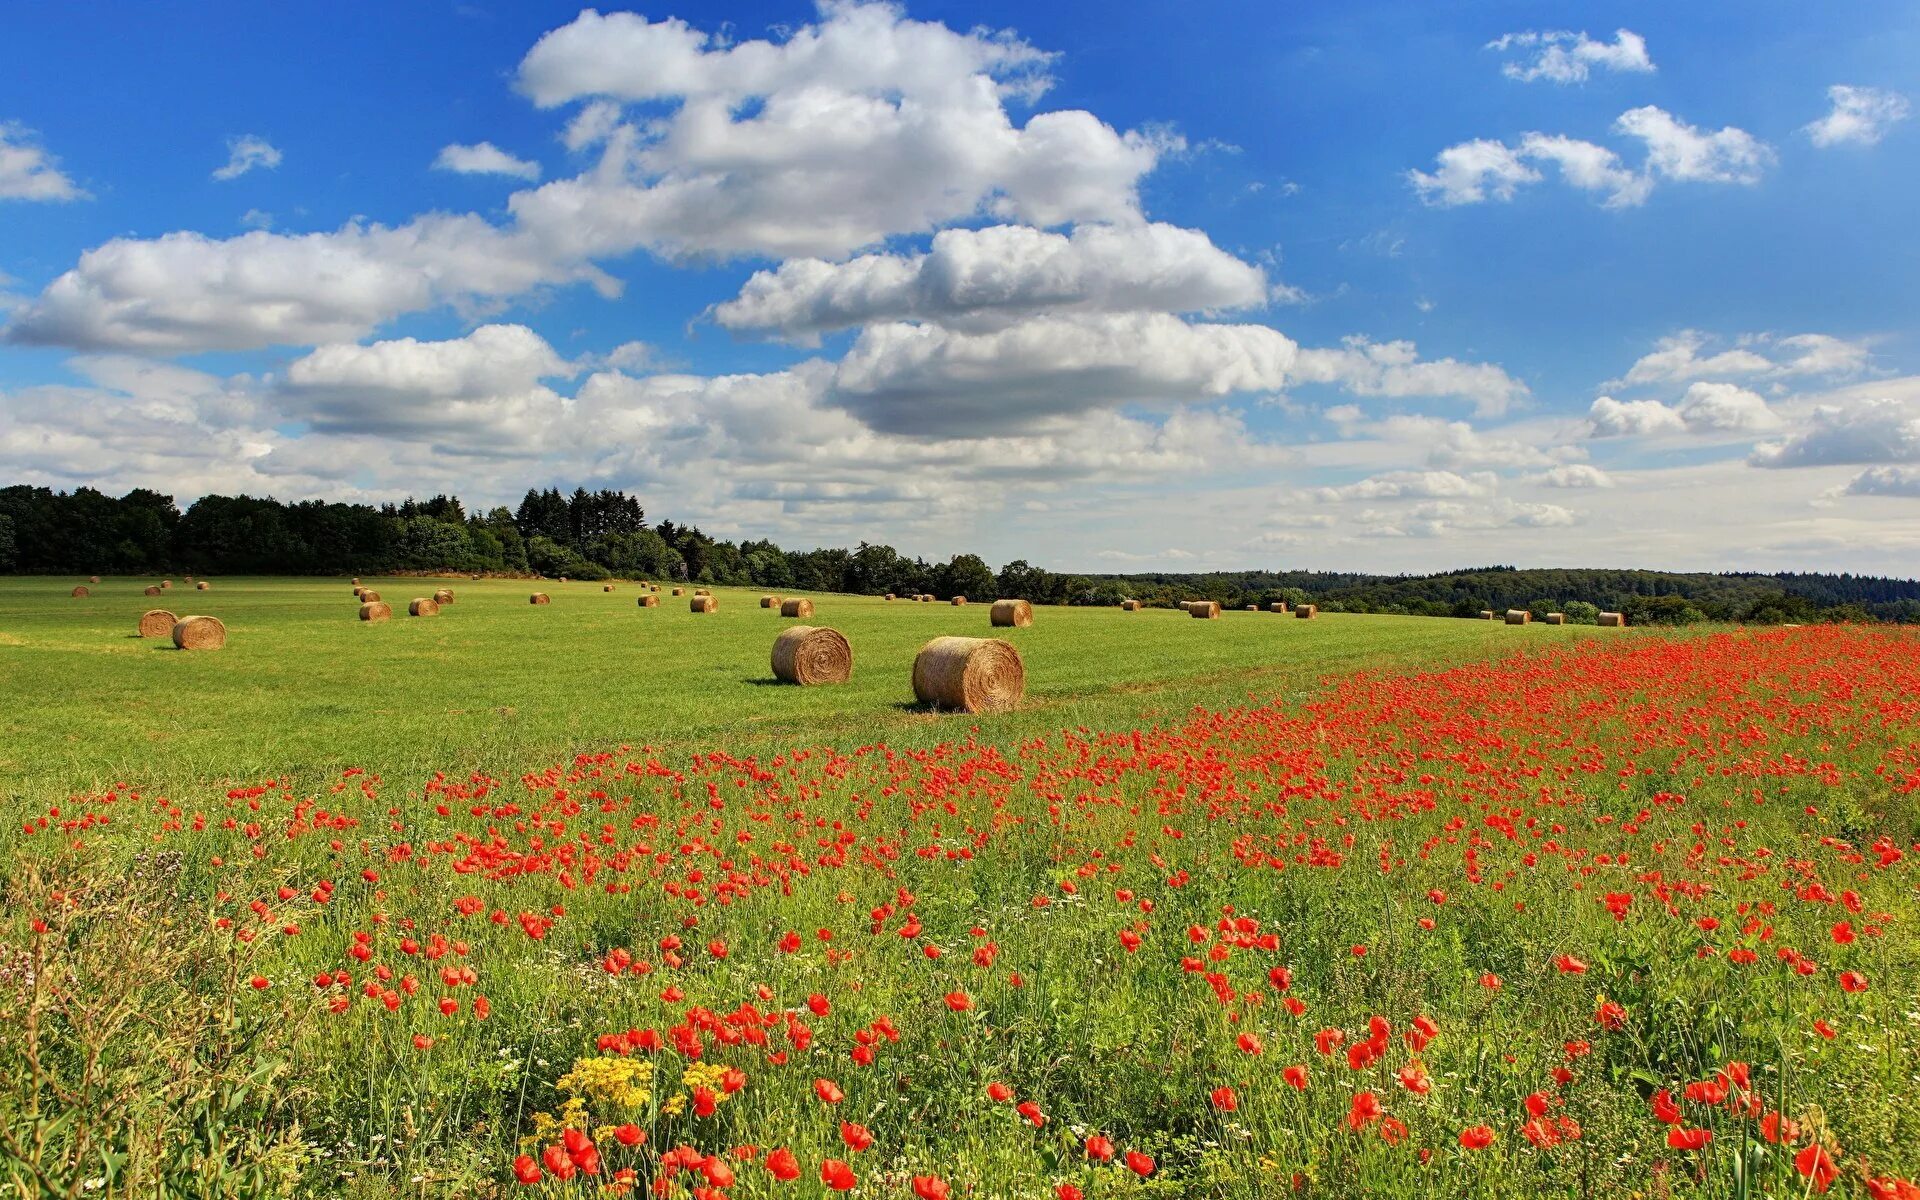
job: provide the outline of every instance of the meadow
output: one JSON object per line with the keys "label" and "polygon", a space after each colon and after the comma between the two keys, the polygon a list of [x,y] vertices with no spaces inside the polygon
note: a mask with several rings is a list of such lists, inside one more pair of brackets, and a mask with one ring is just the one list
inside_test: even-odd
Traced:
{"label": "meadow", "polygon": [[[343,581],[227,580],[178,605],[223,617],[232,640],[217,653],[162,651],[125,636],[147,600],[111,579],[82,601],[40,579],[0,581],[7,890],[0,926],[0,1175],[22,1196],[332,1196],[989,1197],[1920,1196],[1920,1109],[1909,1102],[1919,1053],[1920,641],[1910,630],[1846,626],[1658,633],[1381,617],[1040,610],[1034,627],[1004,632],[1027,660],[1027,703],[994,717],[919,711],[905,682],[914,647],[938,633],[988,634],[986,609],[822,596],[815,617],[854,642],[853,682],[808,690],[771,683],[766,650],[784,620],[723,589],[718,613],[635,609],[632,586],[548,585],[552,606],[526,605],[527,583],[462,582],[444,615],[360,626]],[[372,581],[389,601],[429,592],[423,581]]]}

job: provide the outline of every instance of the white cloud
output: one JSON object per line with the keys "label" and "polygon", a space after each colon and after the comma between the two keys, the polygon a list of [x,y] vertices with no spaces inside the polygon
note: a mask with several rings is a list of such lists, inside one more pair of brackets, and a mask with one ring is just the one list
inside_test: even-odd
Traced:
{"label": "white cloud", "polygon": [[1477,413],[1496,416],[1529,395],[1526,385],[1493,364],[1462,363],[1451,358],[1419,361],[1415,344],[1405,340],[1377,343],[1358,335],[1345,338],[1342,348],[1301,349],[1291,375],[1296,383],[1334,383],[1356,395],[1379,397],[1455,396],[1471,400]]}
{"label": "white cloud", "polygon": [[768,329],[796,339],[875,321],[902,320],[930,321],[954,328],[990,329],[1038,312],[1214,312],[1260,305],[1269,294],[1264,271],[1218,250],[1202,232],[1154,223],[1120,226],[1085,224],[1064,235],[1021,226],[945,230],[934,236],[928,253],[917,255],[867,255],[836,264],[815,258],[792,259],[750,278],[737,297],[714,308],[717,323],[732,329]]}
{"label": "white cloud", "polygon": [[1736,385],[1703,381],[1690,384],[1679,404],[1670,406],[1654,399],[1621,401],[1605,395],[1595,400],[1589,410],[1590,437],[1644,436],[1674,433],[1713,434],[1758,432],[1778,427],[1781,421],[1760,395]]}
{"label": "white cloud", "polygon": [[1566,489],[1605,489],[1614,487],[1613,479],[1600,468],[1585,463],[1574,463],[1561,465],[1527,477],[1527,482],[1546,487]]}
{"label": "white cloud", "polygon": [[32,132],[18,123],[0,121],[0,200],[64,201],[86,198],[86,193],[80,189],[59,169],[57,160],[39,145]]}
{"label": "white cloud", "polygon": [[1519,154],[1534,161],[1555,163],[1566,183],[1580,190],[1605,193],[1604,206],[1616,208],[1637,206],[1645,202],[1654,184],[1649,176],[1625,168],[1615,152],[1593,143],[1561,136],[1530,133],[1522,141]]}
{"label": "white cloud", "polygon": [[473,145],[451,144],[442,148],[433,164],[435,168],[465,174],[489,174],[504,175],[530,181],[540,178],[541,169],[538,163],[517,158],[486,141]]}
{"label": "white cloud", "polygon": [[1437,169],[1432,174],[1412,169],[1406,175],[1424,202],[1433,206],[1448,207],[1479,203],[1488,199],[1510,200],[1519,186],[1538,182],[1542,177],[1539,172],[1527,164],[1518,153],[1498,141],[1479,139],[1444,148],[1437,157]]}
{"label": "white cloud", "polygon": [[1828,114],[1804,127],[1814,144],[1820,148],[1847,144],[1870,146],[1878,143],[1892,125],[1908,118],[1911,112],[1910,102],[1903,94],[1884,89],[1835,85],[1827,90],[1832,107]]}
{"label": "white cloud", "polygon": [[[589,280],[608,295],[619,287],[593,264],[643,249],[665,256],[835,256],[982,215],[1039,226],[1140,220],[1136,183],[1179,139],[1159,132],[1118,132],[1084,111],[1042,111],[1016,126],[1005,106],[1039,97],[1049,56],[1012,36],[908,20],[891,4],[836,3],[784,40],[729,43],[675,22],[590,12],[541,39],[522,63],[520,86],[542,106],[587,101],[566,132],[571,146],[599,146],[598,161],[581,174],[513,194],[504,227],[474,215],[427,214],[397,226],[352,224],[334,233],[211,240],[185,231],[154,240],[117,239],[91,251],[17,316],[7,332],[10,341],[163,352],[313,344],[362,336],[398,315],[448,303],[483,316],[534,288]],[[650,108],[627,120],[624,103]]]}
{"label": "white cloud", "polygon": [[1289,338],[1266,326],[1190,323],[1163,312],[1041,316],[1001,329],[976,334],[900,322],[868,325],[833,373],[835,401],[878,430],[895,433],[975,437],[1029,427],[1053,417],[1128,404],[1162,406],[1223,397],[1233,393],[1276,391],[1285,385],[1298,348]]}
{"label": "white cloud", "polygon": [[183,231],[154,239],[115,239],[83,254],[78,265],[53,281],[38,298],[17,313],[5,332],[12,342],[160,353],[248,349],[272,345],[309,345],[353,339],[402,314],[449,302],[483,311],[487,304],[540,286],[586,280],[610,296],[618,286],[589,265],[553,260],[527,237],[504,233],[479,217],[435,214],[396,228],[354,224],[333,233],[294,235],[257,231],[222,241]]}
{"label": "white cloud", "polygon": [[462,338],[423,342],[409,337],[366,345],[336,344],[323,346],[290,364],[275,393],[282,413],[320,432],[412,437],[444,444],[454,441],[481,446],[538,448],[553,422],[566,416],[567,402],[540,381],[577,373],[541,336],[522,325],[485,325]]}
{"label": "white cloud", "polygon": [[1686,427],[1684,422],[1672,408],[1657,400],[1639,400],[1619,401],[1610,396],[1601,396],[1590,406],[1591,437],[1643,436],[1655,434],[1684,432]]}
{"label": "white cloud", "polygon": [[260,136],[250,134],[228,138],[229,161],[212,172],[212,178],[221,181],[233,180],[256,168],[267,169],[276,168],[282,161],[283,153]]}
{"label": "white cloud", "polygon": [[1775,157],[1770,146],[1735,126],[1708,133],[1652,105],[1623,113],[1614,123],[1614,132],[1641,140],[1647,150],[1639,169],[1628,168],[1614,151],[1589,141],[1537,132],[1526,133],[1512,148],[1499,140],[1477,139],[1442,149],[1434,173],[1411,170],[1406,176],[1424,203],[1438,208],[1475,204],[1491,200],[1510,201],[1519,189],[1545,178],[1534,164],[1553,163],[1568,186],[1602,195],[1605,207],[1635,207],[1647,201],[1657,179],[1751,185],[1756,183]]}
{"label": "white cloud", "polygon": [[1475,503],[1447,500],[1428,500],[1401,510],[1363,510],[1354,516],[1362,538],[1449,538],[1466,531],[1523,528],[1563,528],[1579,524],[1579,514],[1560,505],[1519,503],[1501,498]]}
{"label": "white cloud", "polygon": [[[1607,382],[1606,387],[1622,387],[1728,376],[1777,377],[1856,374],[1867,367],[1869,349],[1864,341],[1851,341],[1824,334],[1803,334],[1779,337],[1770,334],[1746,335],[1730,348],[1704,355],[1713,340],[1698,330],[1685,329],[1657,340],[1655,350],[1635,361],[1623,378]],[[1789,353],[1771,358],[1759,351],[1779,346]]]}
{"label": "white cloud", "polygon": [[1845,494],[1920,498],[1920,467],[1884,466],[1870,468],[1854,477],[1845,487]]}
{"label": "white cloud", "polygon": [[1920,408],[1909,402],[1888,398],[1874,398],[1850,404],[1825,404],[1814,407],[1807,419],[1783,441],[1763,443],[1756,446],[1749,460],[1753,466],[1773,468],[1892,463],[1920,463]]}
{"label": "white cloud", "polygon": [[1710,133],[1689,125],[1655,106],[1640,106],[1621,115],[1614,124],[1617,132],[1642,140],[1647,146],[1647,170],[1677,181],[1755,184],[1774,157],[1772,149],[1747,132],[1731,126]]}
{"label": "white cloud", "polygon": [[1491,471],[1464,475],[1450,471],[1396,471],[1373,476],[1348,484],[1314,489],[1306,495],[1319,503],[1335,503],[1359,500],[1399,500],[1473,497],[1486,497],[1495,494],[1498,484],[1497,478]]}
{"label": "white cloud", "polygon": [[1529,61],[1509,61],[1503,64],[1503,72],[1507,77],[1524,82],[1543,80],[1558,84],[1585,82],[1595,67],[1614,72],[1649,73],[1655,70],[1643,37],[1626,29],[1618,29],[1611,43],[1597,41],[1584,32],[1558,31],[1530,31],[1508,34],[1488,44],[1486,48],[1498,51],[1517,49],[1534,52]]}

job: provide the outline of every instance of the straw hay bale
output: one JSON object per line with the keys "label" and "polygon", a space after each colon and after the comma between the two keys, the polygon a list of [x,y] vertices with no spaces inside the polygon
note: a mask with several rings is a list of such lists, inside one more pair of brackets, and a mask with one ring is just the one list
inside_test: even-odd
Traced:
{"label": "straw hay bale", "polygon": [[1285,601],[1274,601],[1269,604],[1268,609],[1269,612],[1279,614],[1286,614],[1289,610]]}
{"label": "straw hay bale", "polygon": [[1565,614],[1558,612],[1550,612],[1544,616],[1544,623],[1551,625],[1564,625],[1566,622]]}
{"label": "straw hay bale", "polygon": [[391,606],[384,602],[374,601],[361,604],[359,611],[359,619],[364,622],[377,622],[389,620],[392,615]]}
{"label": "straw hay bale", "polygon": [[1024,692],[1024,668],[1016,648],[1004,640],[946,636],[932,639],[920,649],[913,664],[912,679],[914,694],[921,703],[935,708],[955,709],[971,713],[1003,711],[1017,706]]}
{"label": "straw hay bale", "polygon": [[772,595],[764,595],[760,598],[759,607],[766,609],[774,609],[779,607],[783,602],[783,598]]}
{"label": "straw hay bale", "polygon": [[1143,607],[1140,601],[1133,599],[1123,599],[1120,605],[1121,610],[1127,612],[1139,611]]}
{"label": "straw hay bale", "polygon": [[358,577],[353,577],[350,582],[353,586],[358,587],[362,581]]}
{"label": "straw hay bale", "polygon": [[149,610],[142,615],[138,623],[138,637],[169,637],[173,628],[179,618],[169,610]]}
{"label": "straw hay bale", "polygon": [[890,602],[894,601],[896,599],[896,595],[892,593],[889,593],[884,596],[884,600]]}
{"label": "straw hay bale", "polygon": [[409,616],[420,617],[430,617],[437,616],[440,611],[440,605],[429,597],[417,597],[410,601],[408,607]]}
{"label": "straw hay bale", "polygon": [[1507,625],[1526,625],[1531,623],[1531,610],[1519,609],[1510,609],[1506,611],[1504,620]]}
{"label": "straw hay bale", "polygon": [[205,591],[210,590],[210,583],[203,580],[197,582],[195,585],[196,590],[201,591]]}
{"label": "straw hay bale", "polygon": [[702,613],[711,613],[717,611],[717,600],[710,595],[696,595],[690,599],[690,611],[697,614]]}
{"label": "straw hay bale", "polygon": [[1249,604],[1244,606],[1244,611],[1251,612],[1259,612],[1261,607],[1257,604]]}
{"label": "straw hay bale", "polygon": [[788,598],[781,602],[779,616],[793,618],[811,618],[814,613],[814,604],[810,599],[800,598]]}
{"label": "straw hay bale", "polygon": [[653,608],[658,606],[659,598],[657,594],[650,592],[637,597],[637,607],[644,608]]}
{"label": "straw hay bale", "polygon": [[1031,603],[1023,599],[999,599],[994,602],[990,611],[990,624],[995,627],[1030,627],[1033,623],[1033,611]]}
{"label": "straw hay bale", "polygon": [[101,577],[94,575],[89,577],[89,583],[97,585],[101,582]]}
{"label": "straw hay bale", "polygon": [[223,623],[216,618],[210,616],[191,615],[181,617],[172,627],[171,635],[174,647],[184,650],[210,650],[222,648],[226,641],[226,631]]}
{"label": "straw hay bale", "polygon": [[157,596],[161,594],[161,590],[158,586],[150,585],[143,590],[143,594],[147,596]]}
{"label": "straw hay bale", "polygon": [[951,598],[950,603],[953,606],[965,606],[968,602],[967,598],[962,595],[957,595]]}
{"label": "straw hay bale", "polygon": [[170,590],[173,585],[171,580],[163,580],[158,586],[163,590]]}
{"label": "straw hay bale", "polygon": [[1300,619],[1315,619],[1317,615],[1317,606],[1312,604],[1303,604],[1295,606],[1293,610],[1296,617]]}
{"label": "straw hay bale", "polygon": [[1221,608],[1217,601],[1207,600],[1187,601],[1184,606],[1191,616],[1200,619],[1217,619],[1220,615]]}
{"label": "straw hay bale", "polygon": [[852,653],[847,639],[837,631],[826,627],[796,625],[783,630],[772,645],[771,660],[772,673],[782,681],[806,686],[846,682],[851,677]]}
{"label": "straw hay bale", "polygon": [[604,584],[602,589],[603,593],[611,593],[615,591],[615,586],[609,582],[608,584]]}
{"label": "straw hay bale", "polygon": [[675,597],[681,597],[686,593],[684,588],[677,587],[672,589],[671,595]]}
{"label": "straw hay bale", "polygon": [[1625,627],[1627,623],[1624,613],[1616,612],[1600,612],[1598,619],[1598,625],[1602,627]]}
{"label": "straw hay bale", "polygon": [[1495,619],[1496,614],[1491,610],[1480,610],[1478,615],[1480,619],[1491,621]]}
{"label": "straw hay bale", "polygon": [[547,605],[551,603],[549,595],[543,592],[537,592],[530,595],[529,599],[529,603],[533,605]]}
{"label": "straw hay bale", "polygon": [[451,589],[441,588],[434,592],[432,598],[437,604],[444,606],[455,603],[454,594]]}
{"label": "straw hay bale", "polygon": [[380,594],[375,590],[370,588],[363,588],[361,594],[360,599],[364,602],[379,602],[381,598]]}
{"label": "straw hay bale", "polygon": [[91,595],[90,590],[86,585],[80,585],[74,587],[71,591],[70,595],[75,598],[84,598]]}

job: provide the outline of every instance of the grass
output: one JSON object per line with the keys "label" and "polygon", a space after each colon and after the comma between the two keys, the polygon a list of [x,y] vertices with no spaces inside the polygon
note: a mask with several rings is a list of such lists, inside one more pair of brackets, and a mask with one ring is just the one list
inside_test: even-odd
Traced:
{"label": "grass", "polygon": [[[847,745],[877,737],[912,746],[951,737],[961,719],[915,708],[909,675],[916,648],[941,633],[1007,637],[1026,660],[1028,701],[1017,713],[972,719],[985,738],[1012,741],[1070,726],[1111,727],[1177,718],[1194,705],[1233,706],[1251,695],[1301,697],[1325,676],[1462,661],[1599,634],[1601,630],[1327,613],[1310,622],[1268,613],[1229,612],[1212,622],[1165,610],[1041,608],[1030,629],[990,630],[987,604],[956,607],[840,595],[817,596],[813,623],[839,628],[855,648],[855,677],[844,687],[801,689],[775,683],[767,661],[774,635],[789,622],[758,607],[759,592],[720,588],[718,612],[695,616],[663,586],[659,609],[637,608],[638,585],[451,580],[459,600],[433,619],[406,617],[405,603],[446,581],[365,578],[396,611],[390,623],[362,624],[346,579],[222,578],[203,594],[177,586],[165,597],[142,596],[147,579],[107,578],[84,599],[69,598],[70,579],[0,577],[0,686],[22,702],[0,709],[0,792],[37,797],[131,781],[161,788],[286,774],[312,779],[354,766],[394,777],[468,768],[510,777],[532,764],[579,752],[648,745],[671,751],[780,749],[794,744]],[[231,636],[223,651],[189,654],[132,634],[139,613],[154,606],[221,617]],[[553,596],[549,607],[526,603],[535,587]]]}

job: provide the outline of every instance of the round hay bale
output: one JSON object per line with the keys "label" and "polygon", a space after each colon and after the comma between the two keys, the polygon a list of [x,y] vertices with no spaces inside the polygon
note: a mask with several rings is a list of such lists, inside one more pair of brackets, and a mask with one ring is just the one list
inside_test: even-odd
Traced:
{"label": "round hay bale", "polygon": [[896,595],[892,593],[889,593],[884,596],[884,600],[890,602],[894,601],[896,599]]}
{"label": "round hay bale", "polygon": [[529,603],[533,605],[546,605],[550,604],[550,598],[545,592],[537,592],[530,595],[529,599]]}
{"label": "round hay bale", "polygon": [[1032,605],[1024,599],[999,599],[994,602],[990,610],[990,622],[993,627],[1030,627],[1033,622],[1033,614]]}
{"label": "round hay bale", "polygon": [[696,595],[690,599],[690,611],[697,614],[702,613],[711,613],[717,611],[717,600],[710,595],[702,596]]}
{"label": "round hay bale", "polygon": [[163,590],[170,590],[173,585],[171,580],[163,580],[158,586]]}
{"label": "round hay bale", "polygon": [[362,599],[367,589],[356,583],[352,589],[352,594],[356,600]]}
{"label": "round hay bale", "polygon": [[1193,618],[1204,619],[1217,619],[1221,612],[1221,605],[1216,601],[1208,600],[1188,601],[1187,609]]}
{"label": "round hay bale", "polygon": [[360,599],[364,602],[379,602],[381,598],[380,594],[375,590],[370,588],[363,588],[361,592]]}
{"label": "round hay bale", "polygon": [[441,610],[438,603],[429,597],[419,597],[411,600],[408,606],[409,615],[415,617],[430,617],[437,616]]}
{"label": "round hay bale", "polygon": [[210,583],[203,580],[195,584],[196,590],[201,591],[205,591],[210,590]]}
{"label": "round hay bale", "polygon": [[212,650],[222,648],[226,641],[226,631],[223,623],[216,618],[210,616],[191,615],[181,617],[172,627],[171,635],[174,646],[182,650]]}
{"label": "round hay bale", "polygon": [[685,593],[685,589],[677,587],[672,589],[671,595],[675,597],[682,597]]}
{"label": "round hay bale", "polygon": [[157,596],[161,594],[161,590],[158,586],[150,585],[143,590],[143,594],[147,596]]}
{"label": "round hay bale", "polygon": [[644,608],[654,608],[658,606],[659,600],[658,595],[650,592],[642,595],[637,598],[637,607]]}
{"label": "round hay bale", "polygon": [[351,584],[356,587],[360,586],[361,580],[357,577],[353,577],[351,580]]}
{"label": "round hay bale", "polygon": [[837,631],[826,627],[796,625],[783,630],[776,638],[771,651],[771,665],[774,676],[783,681],[805,686],[846,682],[851,677],[852,653],[847,639]]}
{"label": "round hay bale", "polygon": [[611,593],[615,591],[614,585],[610,584],[604,584],[602,589],[604,593]]}
{"label": "round hay bale", "polygon": [[70,594],[73,598],[84,598],[90,596],[90,589],[84,585],[74,586]]}
{"label": "round hay bale", "polygon": [[390,620],[392,613],[391,606],[387,603],[375,601],[362,604],[358,611],[359,619],[364,622],[377,622]]}
{"label": "round hay bale", "polygon": [[953,606],[964,606],[968,603],[967,598],[963,595],[957,595],[951,598],[950,603]]}
{"label": "round hay bale", "polygon": [[1140,601],[1133,599],[1124,599],[1120,605],[1121,610],[1125,612],[1130,612],[1139,611],[1143,607]]}
{"label": "round hay bale", "polygon": [[1298,619],[1314,619],[1317,614],[1317,606],[1312,604],[1302,604],[1296,606],[1293,611]]}
{"label": "round hay bale", "polygon": [[936,597],[931,594],[923,594],[918,597],[919,601],[923,603],[931,603],[935,601]]}
{"label": "round hay bale", "polygon": [[1260,608],[1258,604],[1249,604],[1244,606],[1244,611],[1251,612],[1259,612]]}
{"label": "round hay bale", "polygon": [[1024,693],[1024,668],[1016,648],[1004,640],[945,636],[928,641],[917,654],[912,671],[913,690],[920,703],[936,708],[960,710],[971,713],[1004,711],[1016,707]]}
{"label": "round hay bale", "polygon": [[1544,623],[1551,625],[1563,625],[1566,623],[1565,614],[1558,612],[1552,612],[1545,615],[1544,619]]}
{"label": "round hay bale", "polygon": [[1517,609],[1508,609],[1505,614],[1504,620],[1506,625],[1526,625],[1531,623],[1531,610]]}
{"label": "round hay bale", "polygon": [[1478,615],[1480,619],[1491,621],[1495,619],[1495,613],[1491,610],[1480,610]]}
{"label": "round hay bale", "polygon": [[435,591],[432,598],[435,603],[444,606],[454,603],[454,594],[451,589],[443,588]]}
{"label": "round hay bale", "polygon": [[1289,610],[1285,601],[1274,601],[1269,604],[1268,609],[1269,612],[1279,614],[1286,614]]}
{"label": "round hay bale", "polygon": [[695,596],[709,596],[713,594],[710,589],[702,588],[697,588],[693,591]]}
{"label": "round hay bale", "polygon": [[1607,627],[1624,628],[1627,623],[1624,614],[1619,612],[1600,612],[1598,619],[1598,626]]}
{"label": "round hay bale", "polygon": [[785,618],[811,618],[814,613],[814,605],[811,600],[803,598],[790,598],[783,601],[780,606],[780,615]]}
{"label": "round hay bale", "polygon": [[564,575],[559,577],[558,582],[565,583],[569,581],[568,577]]}
{"label": "round hay bale", "polygon": [[763,595],[760,599],[759,606],[764,609],[770,609],[779,607],[783,601],[782,598],[771,595]]}
{"label": "round hay bale", "polygon": [[97,585],[101,582],[101,577],[95,575],[89,577],[89,583]]}
{"label": "round hay bale", "polygon": [[138,636],[142,638],[169,636],[178,619],[175,614],[169,611],[156,609],[144,612],[138,623]]}

